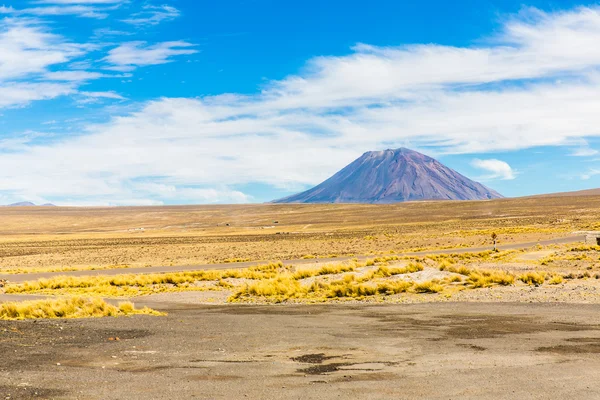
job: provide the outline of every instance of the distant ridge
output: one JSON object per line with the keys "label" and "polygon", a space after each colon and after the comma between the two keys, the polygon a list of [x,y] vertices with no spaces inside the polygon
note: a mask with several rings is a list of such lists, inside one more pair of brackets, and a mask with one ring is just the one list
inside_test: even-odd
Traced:
{"label": "distant ridge", "polygon": [[537,197],[567,197],[590,196],[600,196],[600,188],[593,189],[589,189],[576,191],[564,192],[553,193],[534,195],[530,196],[526,196],[526,198]]}
{"label": "distant ridge", "polygon": [[[7,205],[9,207],[31,207],[38,206],[34,203],[30,202],[25,201],[27,202],[19,202]],[[50,203],[47,203],[40,206],[49,207],[55,207],[55,205]]]}
{"label": "distant ridge", "polygon": [[319,185],[307,191],[274,201],[274,203],[361,203],[384,204],[420,200],[477,200],[502,198],[503,196],[479,183],[471,180],[424,154],[405,148],[400,148],[395,150],[373,151],[365,153],[359,158]]}

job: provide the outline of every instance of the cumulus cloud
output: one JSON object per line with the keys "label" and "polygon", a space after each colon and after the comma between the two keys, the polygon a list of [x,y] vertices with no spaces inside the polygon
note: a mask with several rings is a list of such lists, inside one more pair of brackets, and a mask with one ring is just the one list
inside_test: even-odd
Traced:
{"label": "cumulus cloud", "polygon": [[477,168],[482,169],[489,172],[490,174],[482,178],[487,180],[495,179],[510,180],[515,179],[515,173],[509,164],[503,161],[495,159],[487,159],[483,160],[479,159],[472,160],[472,165]]}

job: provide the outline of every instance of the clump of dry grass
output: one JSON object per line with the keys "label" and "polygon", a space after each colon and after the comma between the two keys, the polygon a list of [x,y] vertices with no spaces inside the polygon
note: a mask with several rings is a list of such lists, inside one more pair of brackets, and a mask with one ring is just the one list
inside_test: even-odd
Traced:
{"label": "clump of dry grass", "polygon": [[413,289],[416,293],[438,293],[442,291],[443,291],[443,286],[439,284],[440,283],[436,280],[431,280],[433,281],[428,281],[419,283],[414,286]]}
{"label": "clump of dry grass", "polygon": [[291,298],[292,297],[297,297],[301,294],[308,292],[297,280],[287,276],[283,276],[277,278],[259,281],[244,285],[230,297],[230,301],[234,301],[243,298],[253,297],[272,298],[279,301]]}
{"label": "clump of dry grass", "polygon": [[376,284],[372,283],[358,283],[345,281],[337,281],[323,287],[327,292],[325,297],[330,298],[356,298],[377,295],[375,294],[390,295],[397,294],[406,292],[413,287],[412,283],[404,281],[398,281],[384,282]]}
{"label": "clump of dry grass", "polygon": [[557,285],[563,283],[563,277],[560,275],[556,274],[552,276],[548,282],[551,285]]}
{"label": "clump of dry grass", "polygon": [[135,309],[133,304],[129,302],[121,303],[117,306],[110,305],[100,298],[88,299],[77,297],[65,298],[18,302],[5,303],[0,305],[0,320],[42,319],[65,318],[82,318],[113,317],[140,314],[153,315],[165,315],[149,308]]}
{"label": "clump of dry grass", "polygon": [[544,272],[535,272],[531,271],[524,274],[520,275],[518,279],[523,282],[529,285],[536,285],[534,286],[542,285],[545,281],[547,274]]}
{"label": "clump of dry grass", "polygon": [[325,265],[319,268],[305,268],[296,270],[292,276],[293,279],[299,280],[317,276],[337,274],[341,273],[354,271],[356,268],[356,263],[351,264],[331,264]]}
{"label": "clump of dry grass", "polygon": [[376,278],[383,277],[389,277],[394,275],[398,275],[423,271],[424,267],[421,263],[410,263],[404,267],[398,267],[380,266],[377,270],[373,272],[372,277]]}
{"label": "clump of dry grass", "polygon": [[592,245],[578,245],[580,246],[575,246],[570,248],[568,251],[571,252],[576,252],[595,251],[600,251],[600,246]]}
{"label": "clump of dry grass", "polygon": [[241,258],[238,257],[234,258],[228,258],[223,260],[223,263],[236,263],[252,261],[250,258]]}
{"label": "clump of dry grass", "polygon": [[468,276],[468,282],[473,288],[488,287],[494,284],[497,284],[505,286],[510,285],[515,283],[515,277],[512,273],[504,271],[472,271]]}
{"label": "clump of dry grass", "polygon": [[462,265],[460,266],[456,266],[452,264],[445,263],[441,263],[439,266],[440,271],[445,271],[454,273],[466,276],[468,276],[471,274],[472,270]]}

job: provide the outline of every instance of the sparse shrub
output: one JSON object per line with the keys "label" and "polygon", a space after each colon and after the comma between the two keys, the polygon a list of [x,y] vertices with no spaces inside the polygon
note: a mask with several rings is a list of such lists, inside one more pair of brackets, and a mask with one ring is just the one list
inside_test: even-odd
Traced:
{"label": "sparse shrub", "polygon": [[355,298],[359,297],[372,296],[377,294],[388,295],[403,293],[409,290],[413,285],[411,282],[399,281],[386,282],[378,284],[368,284],[338,281],[337,282],[333,282],[329,285],[326,297],[331,298],[345,298],[350,297]]}
{"label": "sparse shrub", "polygon": [[573,273],[571,272],[562,276],[564,277],[562,278],[570,280],[576,279],[576,275]]}
{"label": "sparse shrub", "polygon": [[554,260],[554,259],[551,255],[540,260],[540,265],[545,266],[546,266],[553,262]]}
{"label": "sparse shrub", "polygon": [[590,245],[579,245],[581,246],[576,246],[569,249],[568,251],[571,252],[576,252],[595,251],[600,251],[600,246]]}
{"label": "sparse shrub", "polygon": [[542,272],[535,272],[531,271],[524,274],[520,275],[518,279],[525,283],[529,285],[536,285],[534,286],[542,285],[544,282],[546,277],[546,273]]}
{"label": "sparse shrub", "polygon": [[444,271],[453,266],[454,263],[450,260],[446,259],[443,259],[439,264],[438,268],[439,268],[440,271]]}
{"label": "sparse shrub", "polygon": [[229,298],[234,300],[244,297],[250,297],[252,296],[270,298],[276,298],[277,300],[281,300],[296,296],[301,293],[307,291],[298,281],[286,276],[272,279],[264,280],[259,281],[244,285],[235,293]]}
{"label": "sparse shrub", "polygon": [[552,276],[548,282],[551,285],[557,285],[563,283],[563,277],[560,275],[556,274]]}
{"label": "sparse shrub", "polygon": [[446,265],[444,265],[444,269],[439,268],[441,269],[439,270],[455,273],[462,275],[468,276],[471,274],[471,270],[464,266]]}
{"label": "sparse shrub", "polygon": [[490,286],[494,284],[505,285],[503,286],[514,284],[515,279],[514,275],[508,272],[498,271],[473,271],[469,274],[468,281],[472,286],[474,288],[486,287]]}
{"label": "sparse shrub", "polygon": [[401,267],[391,268],[387,266],[381,266],[373,273],[372,277],[389,277],[395,275],[405,274],[410,273],[422,271],[425,267],[419,263],[409,263],[406,267]]}
{"label": "sparse shrub", "polygon": [[438,281],[432,280],[433,281],[428,281],[416,284],[413,289],[416,293],[438,293],[442,291],[443,291],[443,286],[438,283]]}

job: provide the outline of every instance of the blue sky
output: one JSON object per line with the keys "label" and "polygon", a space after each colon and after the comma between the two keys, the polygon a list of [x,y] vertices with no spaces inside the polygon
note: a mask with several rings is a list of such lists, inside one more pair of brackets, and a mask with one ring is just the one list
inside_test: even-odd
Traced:
{"label": "blue sky", "polygon": [[288,195],[321,182],[366,151],[404,146],[418,150],[510,197],[600,187],[600,47],[600,9],[596,4],[565,1],[431,1],[427,2],[307,0],[301,2],[256,0],[234,1],[150,0],[6,0],[0,7],[0,204],[22,201],[68,205],[124,205],[263,202]]}

